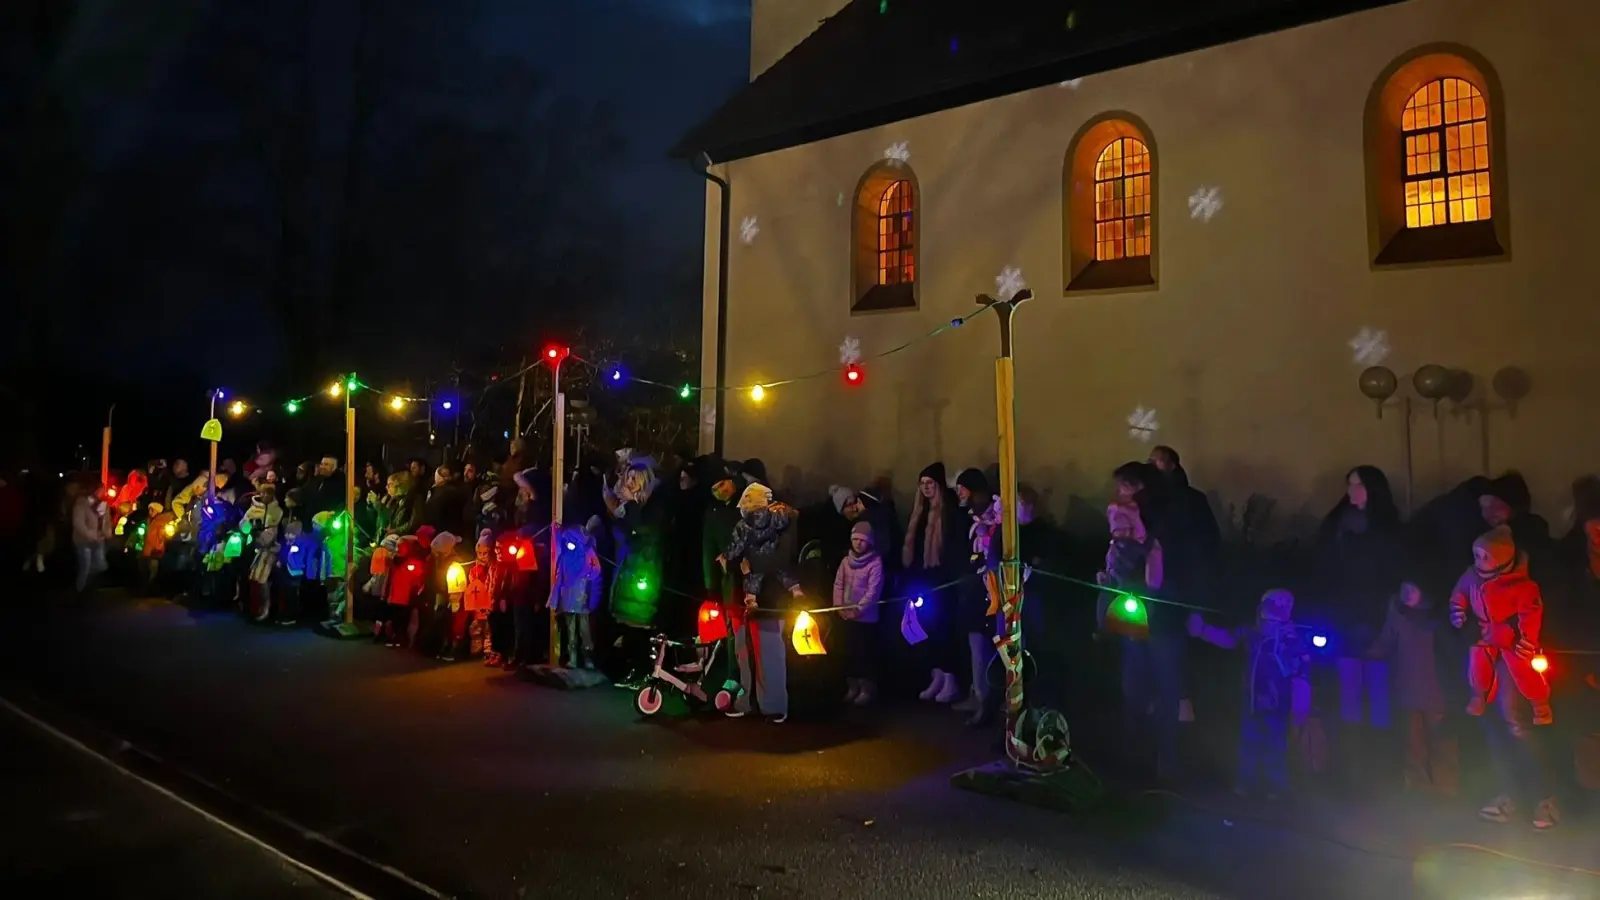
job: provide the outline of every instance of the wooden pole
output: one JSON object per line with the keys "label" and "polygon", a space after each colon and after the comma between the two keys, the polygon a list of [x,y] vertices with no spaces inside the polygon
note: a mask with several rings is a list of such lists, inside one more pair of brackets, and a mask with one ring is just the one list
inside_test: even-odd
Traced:
{"label": "wooden pole", "polygon": [[107,422],[103,429],[102,437],[100,473],[100,482],[103,487],[108,486],[110,482],[110,451],[112,440],[112,421],[116,404],[112,404],[108,411]]}
{"label": "wooden pole", "polygon": [[[209,461],[207,495],[208,502],[215,500],[218,460],[218,445],[217,441],[210,441],[209,446]],[[219,391],[215,390],[211,393],[209,421],[215,419],[215,404]]]}
{"label": "wooden pole", "polygon": [[[553,419],[552,438],[553,448],[552,497],[551,504],[552,516],[548,537],[551,549],[549,578],[554,586],[556,563],[559,556],[558,531],[563,513],[563,490],[565,407],[564,396],[560,390],[560,366],[564,359],[557,359],[552,369],[554,374],[553,395]],[[557,610],[549,609],[549,640],[548,663],[551,667],[558,667],[560,660],[560,648]]]}

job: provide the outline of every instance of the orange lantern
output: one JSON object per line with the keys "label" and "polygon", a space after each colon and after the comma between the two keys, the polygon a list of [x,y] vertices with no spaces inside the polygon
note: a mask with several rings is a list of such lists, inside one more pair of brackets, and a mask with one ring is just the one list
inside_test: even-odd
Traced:
{"label": "orange lantern", "polygon": [[826,650],[823,644],[819,627],[813,617],[808,612],[802,611],[797,616],[792,635],[792,642],[797,653],[802,656],[819,655],[826,655]]}
{"label": "orange lantern", "polygon": [[729,635],[728,623],[720,604],[712,599],[701,604],[697,618],[698,632],[698,643],[705,645],[726,639]]}
{"label": "orange lantern", "polygon": [[382,576],[388,572],[392,557],[392,553],[387,547],[380,545],[373,552],[370,567],[371,574],[375,576]]}
{"label": "orange lantern", "polygon": [[537,554],[533,543],[530,539],[520,538],[513,544],[512,555],[519,571],[526,572],[537,571],[539,568]]}

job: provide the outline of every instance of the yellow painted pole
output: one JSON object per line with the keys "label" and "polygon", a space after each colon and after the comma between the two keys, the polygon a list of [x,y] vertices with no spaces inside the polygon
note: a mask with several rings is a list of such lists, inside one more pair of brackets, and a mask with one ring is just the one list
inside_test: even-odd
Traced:
{"label": "yellow painted pole", "polygon": [[345,406],[346,450],[346,519],[344,528],[346,543],[346,565],[344,591],[345,595],[344,622],[347,626],[354,626],[354,580],[356,565],[355,540],[356,468],[356,412],[351,403],[348,384],[344,392]]}
{"label": "yellow painted pole", "polygon": [[[558,359],[553,367],[554,377],[553,424],[552,435],[553,449],[552,496],[552,517],[548,538],[551,546],[549,578],[553,587],[557,560],[560,550],[557,538],[563,512],[563,488],[565,408],[564,396],[560,390],[560,366],[564,360]],[[549,641],[548,664],[553,668],[559,666],[560,654],[558,615],[556,609],[549,609]]]}

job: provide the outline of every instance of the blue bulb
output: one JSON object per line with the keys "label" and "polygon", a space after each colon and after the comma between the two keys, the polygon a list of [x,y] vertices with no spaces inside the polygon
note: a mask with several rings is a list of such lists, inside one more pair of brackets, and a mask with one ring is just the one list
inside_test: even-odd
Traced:
{"label": "blue bulb", "polygon": [[1315,647],[1320,648],[1325,648],[1329,640],[1325,635],[1317,634],[1312,637],[1312,642]]}
{"label": "blue bulb", "polygon": [[920,608],[924,606],[925,602],[924,597],[918,596],[913,602],[913,607]]}

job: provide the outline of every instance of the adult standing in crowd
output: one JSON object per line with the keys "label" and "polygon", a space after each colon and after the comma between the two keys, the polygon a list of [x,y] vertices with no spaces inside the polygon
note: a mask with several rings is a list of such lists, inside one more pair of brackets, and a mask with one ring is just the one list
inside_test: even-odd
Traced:
{"label": "adult standing in crowd", "polygon": [[953,491],[947,485],[947,473],[943,462],[935,462],[922,471],[901,550],[901,562],[906,573],[907,593],[925,599],[917,613],[928,638],[922,642],[920,656],[931,681],[918,697],[946,705],[962,698],[959,675],[965,654],[964,633],[958,622],[958,593],[953,583],[964,570],[966,525]]}
{"label": "adult standing in crowd", "polygon": [[1377,749],[1372,731],[1390,727],[1389,694],[1386,663],[1363,656],[1385,618],[1388,602],[1404,577],[1405,549],[1399,514],[1386,475],[1376,467],[1362,464],[1346,473],[1344,495],[1322,520],[1316,547],[1316,574],[1323,610],[1336,630],[1338,662],[1341,753],[1337,754],[1352,785],[1359,783],[1366,758]]}
{"label": "adult standing in crowd", "polygon": [[[1194,605],[1210,605],[1211,579],[1220,552],[1221,538],[1219,526],[1205,494],[1191,485],[1178,451],[1168,445],[1157,445],[1147,460],[1161,480],[1158,492],[1163,533],[1157,536],[1164,549],[1164,587],[1173,596]],[[1181,679],[1179,713],[1179,721],[1192,721],[1193,711],[1188,682],[1185,658],[1180,664]]]}
{"label": "adult standing in crowd", "polygon": [[105,508],[102,497],[103,488],[93,488],[81,484],[80,491],[72,503],[70,514],[71,535],[76,559],[75,589],[80,593],[86,590],[92,578],[106,570],[105,542],[107,535]]}
{"label": "adult standing in crowd", "polygon": [[[789,710],[787,683],[787,619],[778,613],[793,610],[804,595],[799,580],[799,512],[773,499],[772,491],[762,483],[750,484],[737,502],[742,516],[754,519],[764,509],[778,529],[775,539],[752,542],[741,561],[748,566],[748,574],[760,581],[753,606],[746,597],[745,604],[748,620],[735,630],[735,652],[738,660],[742,690],[729,716],[738,717],[750,712],[751,696],[763,717],[777,725],[787,721]],[[737,563],[729,559],[729,576],[738,581],[740,572],[732,570]]]}

